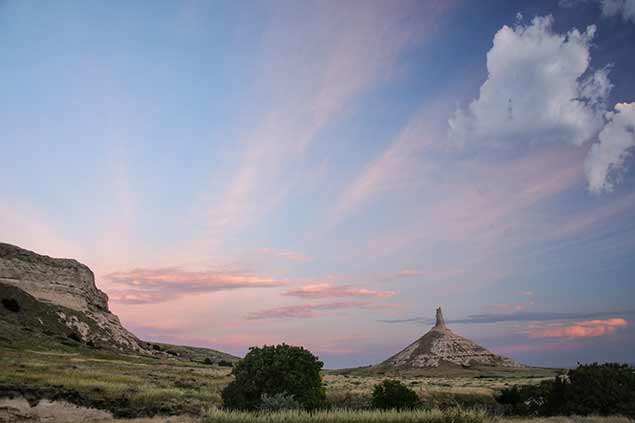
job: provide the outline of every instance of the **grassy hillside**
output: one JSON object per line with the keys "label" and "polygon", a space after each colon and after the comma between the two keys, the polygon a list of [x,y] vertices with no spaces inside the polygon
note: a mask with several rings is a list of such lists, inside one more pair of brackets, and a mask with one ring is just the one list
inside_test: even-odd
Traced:
{"label": "grassy hillside", "polygon": [[22,396],[32,400],[43,398],[66,401],[79,405],[110,410],[117,416],[130,417],[160,414],[198,414],[202,408],[220,404],[220,391],[229,380],[230,368],[204,364],[173,358],[159,358],[136,356],[100,351],[41,350],[0,348],[0,355],[3,364],[0,368],[0,397]]}
{"label": "grassy hillside", "polygon": [[[103,331],[96,323],[81,312],[64,307],[39,301],[31,295],[14,286],[0,283],[0,347],[9,347],[15,349],[52,349],[60,351],[91,353],[97,351],[105,352],[113,349],[112,343],[97,340],[84,343],[78,329],[83,325],[89,327],[91,332],[98,334]],[[238,361],[238,357],[212,349],[173,345],[161,343],[140,341],[140,344],[154,356],[168,358],[173,357],[203,363],[214,363],[229,366]],[[76,322],[74,327],[70,327],[59,318],[61,312],[69,319]],[[108,334],[104,334],[104,338],[108,338]]]}

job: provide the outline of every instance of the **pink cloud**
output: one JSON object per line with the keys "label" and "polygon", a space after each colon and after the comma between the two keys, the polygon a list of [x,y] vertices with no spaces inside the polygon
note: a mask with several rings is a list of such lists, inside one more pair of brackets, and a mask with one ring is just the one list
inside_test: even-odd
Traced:
{"label": "pink cloud", "polygon": [[[214,238],[233,233],[258,220],[277,206],[283,196],[293,189],[306,189],[306,177],[299,183],[288,175],[293,165],[302,160],[309,146],[315,142],[321,129],[356,107],[358,101],[365,92],[393,77],[402,52],[409,46],[422,43],[439,28],[439,18],[455,6],[456,1],[421,2],[409,0],[393,4],[370,2],[363,8],[337,3],[319,3],[302,10],[303,17],[310,16],[301,29],[284,24],[290,21],[295,22],[301,18],[295,8],[273,8],[270,26],[263,39],[263,60],[259,68],[263,90],[272,94],[268,113],[259,122],[244,122],[244,126],[249,128],[241,142],[248,146],[225,192],[210,203],[209,226]],[[302,70],[289,75],[288,69]]]}
{"label": "pink cloud", "polygon": [[393,291],[385,291],[373,290],[365,288],[357,288],[345,285],[341,286],[335,286],[328,284],[317,284],[315,285],[309,285],[299,288],[286,291],[283,295],[305,298],[317,298],[340,297],[374,297],[381,298],[394,296],[397,292]]}
{"label": "pink cloud", "polygon": [[530,329],[529,336],[531,338],[583,338],[598,337],[613,334],[618,330],[628,326],[628,322],[622,318],[612,318],[603,320],[593,320],[577,322],[571,325],[557,324]]}
{"label": "pink cloud", "polygon": [[311,260],[311,257],[297,252],[284,250],[279,250],[266,248],[261,251],[266,254],[286,259],[290,261],[299,262],[306,262]]}
{"label": "pink cloud", "polygon": [[121,303],[140,304],[163,302],[188,294],[205,293],[244,288],[266,288],[283,286],[285,282],[274,278],[251,275],[227,271],[190,271],[175,267],[151,269],[138,268],[126,271],[113,272],[103,276],[111,285],[120,287],[108,291],[112,301]]}
{"label": "pink cloud", "polygon": [[[524,234],[523,230],[533,235],[531,212],[555,196],[582,183],[583,168],[582,163],[584,152],[575,147],[549,146],[544,147],[528,156],[501,163],[492,163],[474,159],[463,163],[469,179],[462,175],[450,176],[447,184],[439,187],[439,195],[445,195],[432,202],[419,205],[420,209],[416,214],[420,219],[370,239],[364,253],[371,255],[389,255],[422,241],[432,245],[435,241],[463,243],[467,241],[471,244],[483,243],[479,250],[486,254],[488,245],[494,247],[503,239],[518,238]],[[444,191],[452,194],[446,196]]]}
{"label": "pink cloud", "polygon": [[271,319],[276,319],[313,318],[321,316],[323,311],[329,311],[345,309],[372,309],[391,308],[395,306],[391,305],[375,303],[373,302],[334,302],[336,303],[314,304],[304,304],[278,307],[251,313],[246,318],[250,320]]}

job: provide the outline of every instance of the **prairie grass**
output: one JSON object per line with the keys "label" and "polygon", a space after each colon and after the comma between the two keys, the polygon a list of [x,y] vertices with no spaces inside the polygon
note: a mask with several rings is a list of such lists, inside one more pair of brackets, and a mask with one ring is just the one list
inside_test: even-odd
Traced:
{"label": "prairie grass", "polygon": [[423,410],[401,411],[390,410],[386,411],[371,410],[346,410],[309,412],[303,411],[287,411],[268,413],[255,413],[235,411],[226,411],[215,409],[209,409],[204,417],[204,422],[209,423],[491,423],[495,423],[494,419],[483,411],[453,409],[444,411],[438,410]]}
{"label": "prairie grass", "polygon": [[577,416],[567,417],[533,418],[496,418],[483,411],[475,410],[464,410],[457,408],[456,409],[442,410],[437,409],[429,410],[397,411],[392,410],[386,411],[355,411],[351,410],[323,411],[311,413],[300,411],[291,411],[268,413],[258,413],[226,411],[211,408],[202,418],[205,423],[361,423],[634,423],[633,420],[623,417],[581,417]]}
{"label": "prairie grass", "polygon": [[602,417],[596,416],[571,416],[569,417],[522,418],[507,418],[498,420],[497,423],[633,423],[633,420],[625,417],[615,416]]}
{"label": "prairie grass", "polygon": [[25,392],[32,396],[42,395],[72,401],[81,397],[81,405],[108,409],[118,416],[140,416],[157,414],[198,414],[203,408],[221,404],[220,392],[230,379],[230,368],[205,365],[189,361],[168,358],[159,360],[151,358],[104,352],[85,352],[80,356],[65,352],[7,349],[0,349],[1,364],[0,369],[0,395],[2,390]]}

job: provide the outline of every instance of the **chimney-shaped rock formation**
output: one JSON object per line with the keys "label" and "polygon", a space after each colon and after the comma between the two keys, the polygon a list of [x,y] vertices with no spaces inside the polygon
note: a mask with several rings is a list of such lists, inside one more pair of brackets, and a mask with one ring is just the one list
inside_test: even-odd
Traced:
{"label": "chimney-shaped rock formation", "polygon": [[434,329],[446,329],[445,321],[443,316],[441,307],[440,307],[436,309],[436,323],[434,327]]}
{"label": "chimney-shaped rock formation", "polygon": [[489,351],[483,347],[471,341],[456,334],[446,326],[441,307],[436,309],[436,323],[434,327],[420,338],[398,353],[381,363],[386,366],[398,369],[427,368],[435,368],[443,365],[468,367],[477,366],[523,367],[520,363],[508,358],[499,356]]}

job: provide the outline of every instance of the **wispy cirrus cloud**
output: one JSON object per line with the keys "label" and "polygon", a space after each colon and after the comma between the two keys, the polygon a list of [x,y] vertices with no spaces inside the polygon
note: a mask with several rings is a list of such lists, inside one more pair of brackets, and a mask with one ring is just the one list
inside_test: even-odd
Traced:
{"label": "wispy cirrus cloud", "polygon": [[544,326],[531,328],[528,335],[531,339],[550,338],[585,338],[598,337],[613,334],[618,330],[628,327],[628,322],[623,318],[601,319],[575,322],[574,324],[551,324]]}
{"label": "wispy cirrus cloud", "polygon": [[322,316],[324,312],[349,309],[382,309],[395,307],[394,305],[371,302],[332,302],[334,303],[314,304],[306,304],[277,307],[256,312],[248,313],[247,320],[278,319],[301,319],[314,318]]}
{"label": "wispy cirrus cloud", "polygon": [[386,291],[355,287],[348,285],[337,286],[329,284],[316,284],[314,285],[307,285],[300,288],[291,289],[283,293],[283,295],[304,298],[318,298],[341,297],[369,297],[384,298],[393,296],[397,293],[394,291]]}
{"label": "wispy cirrus cloud", "polygon": [[419,278],[441,280],[448,279],[454,277],[461,276],[465,274],[465,270],[456,268],[458,269],[427,270],[407,269],[403,269],[397,272],[396,276],[400,278]]}
{"label": "wispy cirrus cloud", "polygon": [[306,262],[311,261],[312,258],[308,256],[298,252],[287,250],[282,250],[267,248],[261,250],[264,254],[285,259],[290,261],[297,262]]}
{"label": "wispy cirrus cloud", "polygon": [[[586,320],[596,320],[615,317],[617,315],[628,315],[635,314],[635,309],[633,310],[609,311],[603,311],[583,313],[541,312],[533,312],[521,311],[510,313],[487,313],[470,315],[462,319],[446,320],[447,323],[460,324],[485,324],[509,322],[528,322],[551,321]],[[402,323],[417,322],[429,324],[433,324],[435,319],[424,317],[412,317],[410,318],[388,320],[379,320],[385,323]]]}
{"label": "wispy cirrus cloud", "polygon": [[528,306],[534,304],[531,302],[526,304],[524,303],[506,303],[492,304],[484,306],[485,311],[490,311],[496,313],[502,313],[519,312],[527,310]]}
{"label": "wispy cirrus cloud", "polygon": [[[271,28],[265,35],[262,71],[263,90],[269,96],[268,113],[243,140],[246,149],[240,163],[227,188],[210,209],[208,219],[211,231],[217,235],[237,230],[257,220],[276,206],[284,195],[296,187],[292,181],[298,178],[288,177],[322,129],[356,106],[356,100],[367,91],[394,77],[396,66],[402,52],[409,46],[425,42],[429,35],[437,30],[439,18],[454,6],[454,1],[421,2],[406,0],[389,3],[370,1],[361,9],[353,3],[308,3],[302,8],[273,6]],[[304,22],[301,28],[285,25],[287,21]],[[304,58],[303,66],[298,67],[297,58]],[[306,54],[307,48],[311,50],[311,55]]]}
{"label": "wispy cirrus cloud", "polygon": [[286,282],[274,278],[247,274],[234,271],[191,271],[176,267],[167,267],[154,269],[140,268],[109,273],[102,277],[115,288],[108,291],[111,300],[115,302],[133,304],[145,304],[163,302],[186,295],[193,294],[206,293],[245,288],[267,288],[283,286]]}

